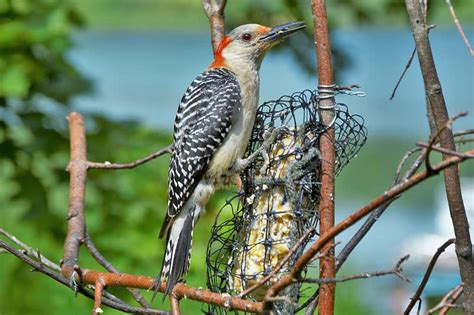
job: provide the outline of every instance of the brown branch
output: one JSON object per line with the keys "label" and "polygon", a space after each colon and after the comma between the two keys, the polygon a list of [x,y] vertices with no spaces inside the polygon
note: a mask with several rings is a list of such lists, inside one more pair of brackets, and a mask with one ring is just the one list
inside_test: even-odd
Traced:
{"label": "brown branch", "polygon": [[111,170],[128,169],[132,169],[136,167],[146,163],[163,155],[172,153],[173,145],[169,145],[151,154],[144,158],[137,160],[133,162],[121,164],[122,163],[114,163],[106,162],[102,163],[96,162],[87,162],[87,169],[106,169]]}
{"label": "brown branch", "polygon": [[67,278],[71,276],[78,261],[79,248],[84,238],[85,229],[84,214],[84,200],[87,174],[86,139],[85,135],[84,118],[78,113],[73,112],[68,115],[70,134],[70,152],[71,160],[68,167],[70,175],[70,204],[67,217],[68,223],[67,235],[64,244],[64,254],[61,267],[63,276]]}
{"label": "brown branch", "polygon": [[[120,273],[98,250],[87,232],[86,232],[85,236],[84,243],[86,247],[95,260],[107,270],[114,273]],[[126,288],[132,295],[135,300],[141,305],[146,308],[150,308],[150,306],[142,295],[138,290],[130,288]]]}
{"label": "brown branch", "polygon": [[100,308],[102,299],[102,291],[104,287],[104,285],[100,278],[98,279],[95,284],[94,299],[94,306],[93,310],[92,315],[97,315],[103,312],[104,311]]}
{"label": "brown branch", "polygon": [[[206,290],[191,288],[179,282],[173,289],[172,294],[178,299],[184,298],[228,308],[231,310],[238,310],[256,313],[262,312],[262,303],[245,300],[238,297],[217,293]],[[83,269],[75,275],[75,280],[83,284],[93,284],[99,279],[103,279],[104,285],[112,287],[125,287],[147,289],[152,289],[155,284],[155,278],[146,276],[121,273],[122,274],[98,272],[93,270]],[[161,283],[159,291],[164,292],[166,287],[166,283]]]}
{"label": "brown branch", "polygon": [[446,314],[451,307],[452,303],[453,303],[459,298],[463,291],[463,287],[461,283],[459,285],[449,291],[448,292],[436,306],[432,308],[428,311],[428,314],[434,314],[435,312],[440,311],[439,314]]}
{"label": "brown branch", "polygon": [[290,250],[283,260],[266,276],[256,283],[242,292],[237,296],[242,297],[247,295],[255,290],[259,288],[278,273],[283,267],[291,257],[301,246],[305,244],[307,240],[313,235],[315,231],[314,227],[310,227],[306,233],[302,236]]}
{"label": "brown branch", "polygon": [[[426,12],[418,0],[405,0],[410,23],[417,48],[420,67],[423,77],[428,108],[428,114],[432,119],[430,126],[432,136],[449,121],[449,117],[443,93],[432,53],[428,35],[428,27],[426,23]],[[464,284],[465,297],[464,302],[464,308],[467,313],[474,313],[474,260],[472,252],[472,244],[467,217],[463,201],[459,177],[459,171],[458,166],[454,165],[444,170],[444,178],[446,194],[456,239],[456,254],[460,271],[461,278]],[[456,151],[455,143],[451,129],[445,128],[440,135],[440,146],[451,151]],[[451,159],[450,155],[443,153],[443,160]]]}
{"label": "brown branch", "polygon": [[171,314],[174,315],[179,315],[181,314],[180,309],[179,303],[179,299],[177,298],[172,294],[171,294],[169,298],[170,298]]}
{"label": "brown branch", "polygon": [[453,18],[455,24],[458,30],[472,57],[474,57],[474,51],[471,46],[468,40],[458,19],[450,0],[445,0],[449,8],[451,14]]}
{"label": "brown branch", "polygon": [[436,252],[432,258],[421,282],[407,307],[404,312],[404,315],[408,315],[419,300],[422,293],[431,275],[433,269],[440,255],[444,252],[446,248],[455,243],[455,239],[450,239],[445,242],[442,246],[438,248]]}
{"label": "brown branch", "polygon": [[[335,104],[334,93],[334,84],[333,69],[331,59],[331,48],[325,0],[312,0],[311,2],[314,27],[314,39],[317,44],[316,49],[318,76],[318,89],[320,114],[323,125],[327,127],[327,131],[320,136],[319,145],[319,149],[321,153],[321,178],[319,212],[320,214],[320,235],[324,234],[334,226],[335,218],[334,214],[335,192],[335,150],[334,146],[335,140],[335,131],[331,125],[335,117],[334,108]],[[335,295],[335,283],[329,283],[320,285],[319,314],[330,315],[334,313]],[[320,258],[320,278],[334,278],[336,273],[335,268],[335,260],[332,246],[335,240],[330,240],[325,246],[331,250],[330,255]]]}
{"label": "brown branch", "polygon": [[[357,222],[362,218],[373,211],[378,207],[414,186],[438,173],[443,170],[451,166],[462,162],[468,158],[460,157],[450,157],[433,166],[433,172],[429,173],[425,171],[420,172],[416,174],[387,191],[384,194],[377,197],[367,204],[343,220],[325,233],[306,250],[295,263],[290,273],[284,276],[277,282],[268,289],[264,301],[264,309],[272,307],[266,302],[266,298],[275,296],[283,289],[295,281],[301,279],[301,274],[304,268],[321,249],[331,240],[337,235]],[[474,150],[470,150],[465,153],[474,154]]]}
{"label": "brown branch", "polygon": [[214,54],[215,53],[224,35],[225,28],[224,23],[224,10],[227,0],[202,0],[202,5],[207,16],[209,20],[211,33],[211,41]]}
{"label": "brown branch", "polygon": [[401,266],[409,257],[409,255],[406,255],[399,260],[394,268],[390,270],[372,272],[354,275],[337,278],[323,278],[313,279],[305,278],[294,282],[313,283],[319,283],[317,284],[326,283],[333,283],[344,282],[361,279],[364,279],[389,275],[395,275],[404,281],[411,282],[411,280],[403,274],[403,270]]}

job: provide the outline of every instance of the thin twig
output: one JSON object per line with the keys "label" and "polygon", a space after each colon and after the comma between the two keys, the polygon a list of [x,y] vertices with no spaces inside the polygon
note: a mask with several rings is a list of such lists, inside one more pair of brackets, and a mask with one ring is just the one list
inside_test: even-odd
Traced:
{"label": "thin twig", "polygon": [[[398,89],[398,88],[402,81],[406,73],[410,67],[415,56],[417,50],[415,46],[411,54],[405,67],[400,76],[395,86],[389,99],[389,100],[393,100]],[[432,26],[429,26],[428,31],[432,28],[436,27],[434,25],[430,25]]]}
{"label": "thin twig", "polygon": [[[120,273],[98,250],[87,232],[86,231],[85,236],[84,243],[86,247],[95,260],[107,270],[114,273]],[[132,295],[137,302],[141,305],[146,308],[150,308],[149,304],[138,290],[131,288],[126,288]]]}
{"label": "thin twig", "polygon": [[59,266],[48,259],[39,252],[40,251],[35,250],[29,246],[17,239],[16,237],[9,233],[4,230],[5,229],[0,228],[0,234],[4,235],[4,236],[17,245],[24,249],[24,253],[29,256],[37,260],[43,265],[44,265],[53,270],[56,271],[60,272],[61,270]]}
{"label": "thin twig", "polygon": [[449,8],[451,14],[453,18],[455,24],[458,30],[472,57],[474,57],[474,51],[471,46],[468,40],[458,19],[450,0],[445,0]]}
{"label": "thin twig", "polygon": [[443,245],[439,247],[434,255],[431,260],[426,271],[422,280],[411,300],[404,312],[404,315],[408,315],[419,300],[422,293],[431,275],[431,273],[440,255],[444,252],[446,248],[455,243],[455,239],[450,239],[443,244]]}
{"label": "thin twig", "polygon": [[467,112],[460,112],[449,119],[443,124],[431,138],[428,144],[425,154],[425,160],[426,168],[430,171],[431,171],[430,156],[431,151],[434,144],[439,141],[439,138],[445,129],[451,129],[454,122],[456,120],[461,117],[463,117],[467,116]]}
{"label": "thin twig", "polygon": [[256,283],[242,292],[237,296],[242,297],[247,295],[257,289],[263,285],[280,271],[283,267],[288,261],[291,257],[301,246],[305,244],[307,240],[313,235],[315,231],[314,227],[310,227],[310,228],[296,243],[290,250],[283,260],[266,276]]}
{"label": "thin twig", "polygon": [[434,146],[429,144],[430,143],[420,142],[415,143],[419,146],[426,148],[431,147],[430,148],[432,149],[430,150],[436,151],[447,154],[448,155],[461,157],[472,158],[474,157],[474,155],[466,154],[467,153],[462,153],[455,151],[449,150],[438,146]]}
{"label": "thin twig", "polygon": [[151,154],[144,158],[128,163],[113,163],[107,162],[101,163],[97,162],[93,162],[87,161],[87,169],[102,169],[113,170],[128,169],[132,169],[136,167],[146,163],[163,155],[172,153],[173,145],[169,145]]}
{"label": "thin twig", "polygon": [[403,274],[403,270],[401,266],[409,257],[409,255],[406,255],[399,260],[394,268],[390,270],[371,272],[360,274],[348,276],[337,278],[321,278],[315,279],[305,278],[293,281],[295,282],[312,283],[317,283],[319,284],[324,283],[332,283],[345,282],[360,279],[364,279],[389,275],[395,275],[404,281],[411,282],[409,278]]}
{"label": "thin twig", "polygon": [[96,280],[94,295],[94,306],[93,310],[92,315],[97,315],[102,313],[103,311],[100,306],[101,306],[102,296],[102,291],[104,287],[104,285],[100,278],[97,282]]}
{"label": "thin twig", "polygon": [[460,284],[459,285],[449,291],[448,292],[436,306],[432,308],[428,311],[428,314],[433,314],[438,311],[440,311],[439,315],[440,313],[445,314],[449,309],[448,305],[452,304],[462,294],[463,290],[463,286],[464,285]]}
{"label": "thin twig", "polygon": [[416,47],[415,47],[412,52],[405,67],[396,84],[389,99],[389,100],[393,100],[393,99],[395,96],[397,90],[406,73],[410,67],[416,53]]}

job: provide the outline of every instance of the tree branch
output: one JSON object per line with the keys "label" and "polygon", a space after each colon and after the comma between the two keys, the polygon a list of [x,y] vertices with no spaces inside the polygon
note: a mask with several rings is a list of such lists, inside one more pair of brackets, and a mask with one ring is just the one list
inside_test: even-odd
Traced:
{"label": "tree branch", "polygon": [[411,282],[411,280],[403,274],[403,270],[401,266],[409,257],[409,255],[406,255],[399,260],[394,268],[390,270],[371,272],[360,274],[348,276],[337,278],[322,278],[314,279],[304,278],[295,282],[312,283],[319,283],[317,284],[326,283],[333,283],[344,282],[361,279],[364,279],[389,275],[395,275],[404,281]]}
{"label": "tree branch", "polygon": [[106,162],[102,163],[96,162],[87,162],[87,169],[107,169],[111,170],[128,169],[132,169],[143,164],[144,164],[165,154],[171,154],[173,149],[173,145],[169,145],[151,154],[144,158],[137,160],[133,162],[121,164],[119,163],[114,163]]}
{"label": "tree branch", "polygon": [[469,42],[457,17],[453,7],[450,0],[445,0],[449,8],[451,14],[453,18],[455,24],[458,30],[472,57],[474,57],[474,51],[471,46]]}
{"label": "tree branch", "polygon": [[215,53],[224,35],[225,28],[224,23],[224,10],[227,0],[202,0],[202,5],[207,16],[209,20],[211,33],[211,42],[214,54]]}
{"label": "tree branch", "polygon": [[[335,150],[334,146],[335,140],[335,130],[331,125],[335,116],[334,108],[335,104],[334,93],[335,88],[331,55],[331,48],[325,0],[312,0],[311,2],[314,27],[314,39],[317,44],[316,49],[318,76],[318,87],[319,105],[321,120],[324,126],[328,129],[320,136],[319,145],[319,150],[321,153],[321,179],[319,208],[320,218],[320,235],[324,234],[334,226],[335,218],[334,212],[335,202]],[[319,314],[324,315],[330,315],[334,313],[335,297],[335,283],[326,283],[319,286],[320,297]],[[332,239],[325,245],[330,255],[320,258],[320,278],[334,278],[336,273],[335,266],[334,250],[333,248],[334,240]]]}
{"label": "tree branch", "polygon": [[[430,124],[432,136],[443,127],[449,120],[448,112],[433,57],[428,35],[428,27],[426,21],[426,12],[418,0],[405,0],[406,6],[418,53],[418,57],[421,71],[423,76],[429,116],[432,117],[434,124]],[[465,298],[464,301],[464,308],[467,313],[474,313],[474,261],[472,253],[472,245],[468,222],[462,196],[458,170],[458,166],[454,165],[444,170],[444,177],[446,193],[453,226],[456,239],[456,252],[461,278],[464,283]],[[452,130],[447,127],[439,134],[440,142],[440,146],[451,151],[456,151]],[[449,154],[443,154],[443,159],[446,160],[451,158]]]}
{"label": "tree branch", "polygon": [[[87,232],[86,231],[85,238],[84,242],[86,247],[95,260],[107,270],[114,273],[120,273],[98,250]],[[131,288],[126,288],[132,295],[135,300],[141,305],[146,308],[150,308],[150,306],[139,291]]]}
{"label": "tree branch", "polygon": [[410,302],[404,312],[404,315],[408,315],[419,300],[422,293],[431,275],[433,269],[439,257],[445,250],[448,247],[455,242],[455,239],[450,239],[444,243],[441,247],[439,247],[434,255],[431,260],[426,271],[422,280]]}
{"label": "tree branch", "polygon": [[445,315],[449,310],[452,306],[453,303],[459,298],[463,291],[463,286],[464,285],[460,284],[454,288],[447,293],[442,299],[440,303],[428,311],[428,314],[433,314],[438,311],[439,311],[439,315]]}

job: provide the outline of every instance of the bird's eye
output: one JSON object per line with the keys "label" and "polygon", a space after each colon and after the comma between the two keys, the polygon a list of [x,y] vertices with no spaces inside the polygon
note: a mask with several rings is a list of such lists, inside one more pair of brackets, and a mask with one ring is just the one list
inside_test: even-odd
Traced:
{"label": "bird's eye", "polygon": [[252,35],[249,33],[245,33],[241,36],[242,40],[246,41],[250,41],[252,39]]}

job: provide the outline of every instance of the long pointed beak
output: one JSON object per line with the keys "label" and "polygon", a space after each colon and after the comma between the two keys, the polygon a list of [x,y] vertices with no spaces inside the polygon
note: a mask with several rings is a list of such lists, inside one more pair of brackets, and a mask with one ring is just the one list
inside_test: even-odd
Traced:
{"label": "long pointed beak", "polygon": [[259,42],[273,42],[282,39],[295,32],[304,28],[305,28],[305,26],[304,22],[300,21],[296,22],[293,22],[273,27],[268,33],[262,36],[259,40]]}

